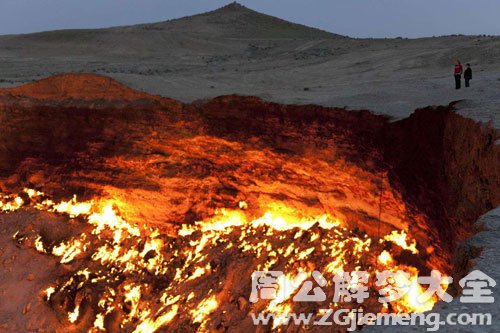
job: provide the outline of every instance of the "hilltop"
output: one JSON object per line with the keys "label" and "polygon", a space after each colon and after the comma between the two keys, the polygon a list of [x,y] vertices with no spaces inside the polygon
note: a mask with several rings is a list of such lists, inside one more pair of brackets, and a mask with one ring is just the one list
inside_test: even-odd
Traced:
{"label": "hilltop", "polygon": [[252,10],[238,3],[234,2],[225,6],[213,11],[189,17],[157,23],[135,26],[131,26],[131,29],[150,29],[155,30],[187,29],[190,33],[209,38],[225,37],[226,38],[238,38],[278,39],[287,38],[295,39],[306,38],[312,39],[331,38],[340,38],[342,36],[306,26],[290,22]]}

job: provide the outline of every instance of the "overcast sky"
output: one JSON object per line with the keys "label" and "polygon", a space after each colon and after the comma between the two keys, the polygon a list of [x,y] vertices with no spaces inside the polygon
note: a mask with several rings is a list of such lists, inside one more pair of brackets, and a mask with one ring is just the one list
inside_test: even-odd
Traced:
{"label": "overcast sky", "polygon": [[[416,37],[455,34],[491,34],[500,35],[500,0],[241,0],[240,3],[258,11],[299,23],[354,37]],[[190,15],[215,9],[231,2],[218,0],[0,0],[0,34],[22,33],[69,28],[92,28],[160,21]]]}

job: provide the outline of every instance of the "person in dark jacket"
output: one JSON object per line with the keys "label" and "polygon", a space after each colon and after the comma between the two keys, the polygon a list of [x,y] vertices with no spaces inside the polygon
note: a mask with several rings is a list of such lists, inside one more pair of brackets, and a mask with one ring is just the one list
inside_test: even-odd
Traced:
{"label": "person in dark jacket", "polygon": [[457,59],[454,70],[454,75],[455,79],[456,89],[460,89],[461,87],[461,76],[463,72],[463,68],[460,62]]}
{"label": "person in dark jacket", "polygon": [[466,70],[464,72],[465,87],[470,87],[470,81],[472,78],[472,70],[470,66],[470,64],[465,65],[467,66]]}

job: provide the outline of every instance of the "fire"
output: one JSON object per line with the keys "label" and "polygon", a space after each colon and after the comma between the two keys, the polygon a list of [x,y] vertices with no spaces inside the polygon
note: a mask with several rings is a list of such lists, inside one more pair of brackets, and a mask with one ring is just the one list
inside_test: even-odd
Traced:
{"label": "fire", "polygon": [[130,304],[130,312],[125,322],[126,323],[136,317],[137,314],[139,310],[138,309],[139,304],[141,297],[141,286],[137,285],[133,286],[134,285],[126,285],[124,288],[125,293],[124,300],[126,303]]}
{"label": "fire", "polygon": [[42,241],[42,237],[40,236],[38,236],[35,240],[35,247],[38,252],[43,253],[47,253],[47,252]]}
{"label": "fire", "polygon": [[281,203],[273,202],[268,205],[266,213],[262,217],[252,221],[253,228],[256,228],[264,226],[268,226],[277,231],[283,231],[292,230],[296,228],[300,230],[309,230],[313,225],[318,224],[323,229],[329,230],[338,227],[341,223],[338,219],[326,214],[318,216],[300,216],[299,212],[286,206]]}
{"label": "fire", "polygon": [[96,318],[93,325],[94,329],[100,331],[105,331],[104,324],[104,318],[103,314],[100,313],[96,315]]}
{"label": "fire", "polygon": [[8,213],[11,212],[15,211],[22,207],[24,203],[24,201],[21,197],[17,196],[3,195],[0,192],[0,212]]}
{"label": "fire", "polygon": [[436,300],[434,298],[424,302],[420,302],[420,296],[424,294],[425,290],[417,281],[418,275],[418,270],[408,266],[405,273],[398,272],[394,280],[396,285],[400,286],[404,286],[409,289],[399,301],[392,304],[396,313],[423,312],[431,310],[434,306]]}
{"label": "fire", "polygon": [[177,305],[173,305],[171,310],[160,316],[155,320],[148,318],[144,319],[136,328],[132,333],[141,333],[156,332],[157,330],[171,322],[178,314],[179,306]]}
{"label": "fire", "polygon": [[73,311],[69,313],[68,314],[68,319],[70,323],[75,323],[77,320],[79,316],[79,313],[80,307],[78,304]]}
{"label": "fire", "polygon": [[384,250],[378,257],[378,261],[382,264],[387,266],[393,262],[393,259],[391,255],[388,251]]}
{"label": "fire", "polygon": [[[91,202],[85,202],[79,203],[75,194],[72,199],[68,201],[64,201],[60,203],[52,205],[52,208],[49,210],[59,213],[64,213],[68,215],[72,218],[77,217],[81,215],[87,215],[90,213],[93,203]],[[49,200],[46,204],[50,204]]]}
{"label": "fire", "polygon": [[419,252],[416,247],[416,245],[417,245],[415,240],[410,244],[408,244],[407,236],[408,238],[408,236],[406,232],[402,230],[398,233],[398,231],[394,230],[390,234],[385,236],[384,239],[391,242],[399,246],[403,249],[411,251],[414,254],[418,254]]}
{"label": "fire", "polygon": [[[66,243],[62,243],[52,249],[52,254],[59,257],[62,257],[60,263],[64,264],[69,263],[74,260],[76,256],[86,251],[86,246],[83,242],[86,237],[85,234],[81,234],[82,240],[77,239],[71,242]],[[37,249],[40,247],[37,245]],[[38,250],[42,253],[43,251]]]}
{"label": "fire", "polygon": [[[281,275],[278,279],[278,283],[279,289],[285,291],[278,294],[278,296],[270,302],[265,311],[276,315],[285,316],[289,314],[292,310],[292,306],[286,303],[295,293],[299,289],[301,285],[308,277],[307,273],[301,271],[294,275]],[[273,323],[273,328],[275,328],[282,323],[278,322]]]}
{"label": "fire", "polygon": [[212,296],[208,298],[201,301],[195,309],[191,311],[192,318],[194,323],[202,323],[206,321],[206,319],[210,314],[212,312],[216,310],[218,306],[218,303],[214,296]]}
{"label": "fire", "polygon": [[45,290],[45,296],[47,301],[48,301],[52,298],[51,297],[53,293],[54,295],[55,289],[54,287],[50,287]]}
{"label": "fire", "polygon": [[[228,306],[224,288],[231,288],[235,282],[229,282],[228,277],[236,269],[239,282],[258,270],[274,270],[286,272],[278,278],[278,286],[286,291],[273,300],[254,304],[248,311],[265,311],[278,315],[285,315],[295,310],[294,296],[303,282],[312,278],[307,272],[320,271],[329,283],[335,274],[363,269],[370,272],[401,269],[409,274],[396,276],[396,282],[410,285],[409,293],[391,303],[391,311],[396,313],[425,311],[432,308],[437,299],[432,298],[421,304],[416,299],[426,291],[417,283],[418,269],[398,262],[388,250],[383,250],[379,245],[385,241],[418,255],[417,244],[406,231],[392,231],[377,242],[361,231],[349,229],[336,212],[317,214],[308,214],[289,207],[283,202],[272,202],[265,205],[260,216],[252,216],[247,203],[239,202],[239,209],[218,209],[213,217],[188,225],[180,225],[175,238],[151,227],[130,223],[118,207],[127,207],[123,203],[110,199],[97,199],[79,203],[76,197],[60,203],[54,203],[41,192],[33,190],[25,190],[34,208],[68,216],[72,218],[79,217],[90,230],[50,246],[38,235],[32,242],[38,252],[59,257],[62,264],[71,264],[76,268],[72,274],[61,278],[43,292],[47,302],[72,294],[80,295],[66,314],[68,322],[75,324],[83,317],[80,299],[85,297],[85,290],[102,290],[98,298],[87,300],[95,313],[91,321],[92,332],[105,331],[106,318],[120,311],[120,326],[124,331],[153,332],[160,330],[181,330],[182,317],[199,326],[199,331],[209,331],[212,316],[220,312],[219,308]],[[27,204],[13,196],[2,196],[2,211],[11,212]],[[389,311],[386,303],[377,310]],[[272,324],[276,327],[281,323],[277,321]],[[189,310],[181,312],[181,306]],[[335,307],[341,304],[330,304]]]}

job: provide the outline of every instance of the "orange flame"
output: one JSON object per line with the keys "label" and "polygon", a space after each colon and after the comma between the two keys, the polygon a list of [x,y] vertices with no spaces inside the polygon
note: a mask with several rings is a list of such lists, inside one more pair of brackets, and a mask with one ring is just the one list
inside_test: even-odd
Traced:
{"label": "orange flame", "polygon": [[[174,322],[178,316],[180,304],[188,308],[192,323],[200,324],[200,331],[207,330],[211,315],[222,305],[212,290],[204,297],[193,292],[193,285],[203,283],[209,275],[217,273],[211,262],[212,252],[251,257],[256,266],[248,268],[255,270],[281,270],[287,273],[279,277],[277,285],[287,291],[263,306],[258,304],[254,305],[254,310],[260,308],[277,315],[286,315],[294,310],[293,296],[301,285],[310,276],[302,271],[318,270],[331,277],[337,273],[373,267],[392,270],[402,269],[409,272],[409,276],[396,276],[397,282],[410,284],[409,292],[402,298],[391,303],[395,313],[427,311],[432,308],[437,299],[433,297],[422,305],[415,300],[425,291],[417,282],[418,270],[414,267],[399,264],[387,250],[381,251],[368,235],[348,229],[342,221],[333,214],[308,215],[291,208],[280,202],[269,203],[261,216],[255,217],[247,215],[248,203],[239,203],[240,210],[219,209],[214,217],[188,225],[182,225],[178,231],[177,240],[179,245],[156,229],[131,224],[120,213],[116,207],[125,205],[111,200],[94,200],[80,203],[75,196],[71,200],[55,203],[48,198],[33,206],[38,209],[66,215],[71,218],[82,217],[92,229],[90,234],[83,234],[55,245],[49,251],[40,235],[34,241],[34,246],[39,252],[48,253],[61,258],[60,263],[71,263],[85,256],[97,264],[79,270],[66,280],[55,286],[48,287],[44,292],[46,300],[50,300],[54,295],[77,286],[101,284],[103,291],[96,305],[98,310],[93,321],[94,332],[103,331],[106,316],[114,311],[124,301],[129,308],[121,323],[122,327],[129,325],[134,332],[154,332]],[[407,232],[395,230],[382,238],[414,254],[418,254],[416,241],[411,239]],[[150,285],[142,280],[147,274],[158,277],[171,274],[171,280],[162,292],[159,301],[153,302],[151,298]],[[25,202],[18,196],[1,196],[1,211],[11,212],[22,207]],[[76,304],[73,310],[67,313],[69,323],[76,323],[80,315],[80,305]],[[45,196],[42,192],[26,189],[25,193],[34,201]],[[125,281],[119,282],[122,276],[128,277]]]}

